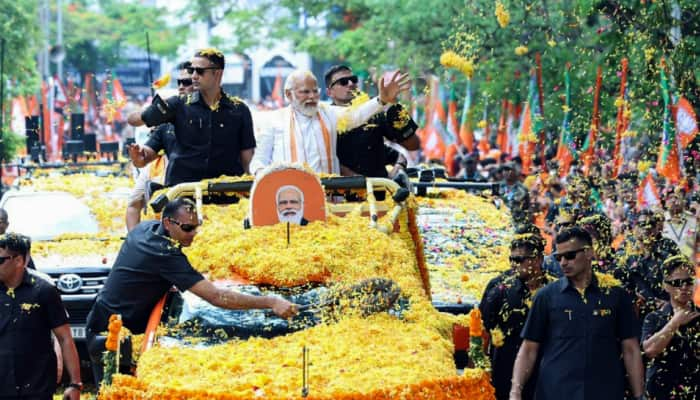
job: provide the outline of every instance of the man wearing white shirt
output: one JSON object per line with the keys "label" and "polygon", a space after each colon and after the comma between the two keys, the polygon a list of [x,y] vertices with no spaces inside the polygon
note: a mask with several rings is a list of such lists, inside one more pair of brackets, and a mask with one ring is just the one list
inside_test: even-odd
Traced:
{"label": "man wearing white shirt", "polygon": [[408,89],[411,85],[407,74],[396,73],[388,83],[381,80],[379,85],[379,96],[356,107],[344,108],[319,103],[320,91],[316,78],[310,71],[296,70],[287,77],[285,84],[285,95],[290,102],[289,106],[275,113],[275,120],[256,138],[257,147],[249,169],[253,173],[273,163],[304,163],[317,173],[340,173],[340,167],[336,152],[338,129],[338,121],[342,121],[345,129],[350,130],[363,124],[372,116],[384,110],[384,107],[395,102],[399,93]]}

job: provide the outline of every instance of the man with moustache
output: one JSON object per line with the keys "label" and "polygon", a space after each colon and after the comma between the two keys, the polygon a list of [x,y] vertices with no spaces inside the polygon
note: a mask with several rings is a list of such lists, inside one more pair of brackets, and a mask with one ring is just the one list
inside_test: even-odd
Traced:
{"label": "man with moustache", "polygon": [[[168,122],[173,123],[175,140],[169,155],[169,164],[166,171],[165,185],[170,186],[185,182],[193,182],[222,175],[237,176],[247,172],[256,144],[250,110],[240,99],[226,94],[222,89],[221,84],[225,62],[223,53],[215,48],[198,50],[191,61],[191,65],[187,70],[191,75],[194,90],[192,94],[176,96],[164,100],[156,96],[152,104],[142,112],[129,115],[128,121],[131,126],[155,126]],[[142,167],[157,158],[157,152],[147,145],[142,146],[136,144],[129,147],[130,158],[136,167]]]}
{"label": "man with moustache", "polygon": [[408,76],[397,71],[388,83],[382,78],[379,85],[379,96],[368,101],[356,108],[341,108],[319,103],[320,91],[316,77],[308,70],[295,70],[285,80],[285,96],[290,100],[290,106],[280,111],[271,126],[260,134],[256,151],[250,166],[250,171],[254,173],[273,163],[302,163],[307,165],[316,173],[340,174],[340,165],[336,152],[336,148],[339,124],[349,130],[361,125],[374,115],[382,111],[385,106],[395,103],[399,93],[409,89],[410,83]]}
{"label": "man with moustache", "polygon": [[276,196],[276,200],[279,222],[283,223],[287,222],[297,224],[303,226],[307,225],[308,221],[303,216],[304,208],[303,193],[299,188],[293,185],[286,185],[279,188]]}

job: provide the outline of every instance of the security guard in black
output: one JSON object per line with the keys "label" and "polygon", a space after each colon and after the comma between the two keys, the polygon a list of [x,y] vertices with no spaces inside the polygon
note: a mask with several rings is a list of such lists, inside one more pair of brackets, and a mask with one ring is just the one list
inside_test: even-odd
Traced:
{"label": "security guard in black", "polygon": [[[222,90],[220,99],[217,105],[211,107],[205,103],[199,91],[186,95],[175,96],[164,100],[158,98],[141,114],[141,118],[148,127],[168,123],[174,124],[174,142],[172,148],[168,153],[169,161],[165,178],[165,185],[170,186],[185,182],[193,182],[222,175],[239,176],[246,172],[240,158],[240,151],[255,148],[256,144],[253,129],[253,124],[250,111],[243,101],[235,97],[227,95]],[[145,144],[156,152],[164,148],[162,142],[152,138]]]}
{"label": "security guard in black", "polygon": [[638,336],[638,322],[629,297],[621,286],[601,285],[594,273],[590,284],[582,295],[566,277],[548,285],[536,295],[521,336],[525,339],[539,343],[542,358],[537,381],[545,384],[537,385],[536,399],[555,399],[586,400],[593,399],[624,399],[625,371],[621,354],[621,340]]}
{"label": "security guard in black", "polygon": [[50,398],[56,388],[57,363],[51,337],[51,330],[68,323],[66,312],[57,289],[34,273],[26,270],[19,286],[10,291],[3,283],[0,283],[0,356],[0,398],[22,398],[43,399]]}

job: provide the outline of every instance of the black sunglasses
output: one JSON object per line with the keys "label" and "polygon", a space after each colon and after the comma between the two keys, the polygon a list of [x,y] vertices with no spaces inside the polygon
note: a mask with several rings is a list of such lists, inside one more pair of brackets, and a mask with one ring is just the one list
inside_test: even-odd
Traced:
{"label": "black sunglasses", "polygon": [[687,278],[681,279],[665,280],[664,281],[665,283],[673,287],[678,288],[685,286],[691,286],[695,283],[695,279],[691,277]]}
{"label": "black sunglasses", "polygon": [[180,85],[185,86],[191,86],[193,81],[192,80],[192,79],[187,78],[185,79],[177,79],[177,85],[180,86]]}
{"label": "black sunglasses", "polygon": [[0,256],[0,265],[4,264],[8,259],[11,259],[15,257],[14,255],[12,256]]}
{"label": "black sunglasses", "polygon": [[336,80],[331,83],[330,87],[332,87],[337,84],[339,84],[342,86],[347,86],[351,81],[354,85],[358,83],[358,77],[355,75],[351,75],[353,76],[343,77]]}
{"label": "black sunglasses", "polygon": [[530,255],[528,256],[510,256],[509,259],[511,263],[516,264],[520,264],[525,261],[529,259],[532,259],[536,257],[536,255]]}
{"label": "black sunglasses", "polygon": [[183,223],[172,218],[168,218],[171,222],[178,226],[183,232],[189,233],[195,230],[199,227],[199,225],[195,225]]}
{"label": "black sunglasses", "polygon": [[213,67],[190,67],[186,68],[186,70],[188,74],[192,74],[196,71],[198,75],[202,75],[204,74],[206,70],[217,70],[221,68],[215,66]]}
{"label": "black sunglasses", "polygon": [[559,262],[563,259],[561,258],[566,258],[567,260],[571,260],[575,259],[578,253],[585,250],[589,248],[588,246],[581,247],[583,248],[562,253],[555,253],[551,255]]}

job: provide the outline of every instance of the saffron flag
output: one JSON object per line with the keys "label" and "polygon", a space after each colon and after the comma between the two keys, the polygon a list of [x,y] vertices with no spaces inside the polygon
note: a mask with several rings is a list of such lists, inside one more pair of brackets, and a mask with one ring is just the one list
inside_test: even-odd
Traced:
{"label": "saffron flag", "polygon": [[[29,116],[25,99],[21,95],[12,100],[11,109],[11,121],[10,123],[11,131],[21,136],[26,136],[26,122],[25,117]],[[21,151],[26,148],[24,146],[20,146],[19,150]]]}
{"label": "saffron flag", "polygon": [[628,60],[624,57],[621,62],[621,71],[620,94],[616,102],[618,108],[617,112],[616,129],[616,135],[614,151],[613,155],[614,159],[612,175],[613,179],[616,179],[621,172],[624,160],[623,149],[623,137],[626,133],[629,127],[631,115],[631,111],[629,105],[626,83],[627,79],[628,65]]}
{"label": "saffron flag", "polygon": [[446,117],[445,112],[440,96],[439,82],[434,78],[431,82],[430,99],[428,103],[430,107],[427,111],[426,124],[424,130],[424,135],[421,141],[423,147],[423,151],[427,159],[435,159],[444,160],[446,148],[444,128],[443,123]]}
{"label": "saffron flag", "polygon": [[455,159],[459,151],[456,143],[453,143],[446,148],[445,155],[445,167],[449,176],[456,176],[459,171],[459,165],[455,164]]}
{"label": "saffron flag", "polygon": [[519,153],[522,160],[522,174],[529,175],[534,160],[533,159],[538,139],[536,135],[542,128],[542,118],[539,105],[539,96],[537,87],[535,74],[532,74],[530,81],[528,99],[524,107],[521,118],[519,140]]}
{"label": "saffron flag", "polygon": [[126,97],[118,79],[114,78],[110,70],[107,74],[105,79],[102,83],[101,94],[102,101],[101,108],[105,114],[107,122],[110,123],[115,119],[121,119],[121,114],[120,110],[126,105]]}
{"label": "saffron flag", "polygon": [[42,107],[41,109],[42,113],[41,118],[41,133],[43,142],[46,146],[46,150],[47,154],[51,154],[52,149],[50,148],[51,136],[51,112],[49,104],[49,85],[44,81],[42,81],[41,86],[41,103]]}
{"label": "saffron flag", "polygon": [[95,122],[97,119],[97,106],[96,91],[94,81],[94,74],[90,73],[86,73],[83,88],[83,94],[81,97],[82,109],[85,115],[85,132],[92,132],[94,126],[96,126]]}
{"label": "saffron flag", "polygon": [[474,151],[474,137],[471,125],[471,80],[468,79],[466,89],[465,98],[462,111],[459,132],[460,141],[467,149],[470,154]]}
{"label": "saffron flag", "polygon": [[638,189],[637,198],[637,206],[638,210],[657,207],[661,205],[660,199],[659,192],[651,174],[647,174],[645,178],[642,180]]}
{"label": "saffron flag", "polygon": [[600,127],[600,120],[599,105],[600,93],[602,82],[602,70],[600,66],[597,69],[595,89],[594,94],[593,111],[592,120],[588,136],[587,137],[582,148],[583,168],[586,175],[590,173],[591,166],[594,156],[597,137]]}
{"label": "saffron flag", "polygon": [[665,177],[672,183],[678,183],[681,177],[682,159],[681,161],[682,149],[679,148],[680,142],[672,125],[670,101],[670,92],[665,70],[665,64],[662,58],[660,72],[661,88],[664,105],[664,109],[662,135],[660,146],[657,156],[657,160],[656,169],[659,174]]}
{"label": "saffron flag", "polygon": [[479,153],[481,158],[486,158],[488,153],[490,152],[490,141],[489,143],[490,135],[490,125],[488,122],[488,103],[486,98],[484,104],[483,116],[482,120],[485,124],[481,133],[481,137],[479,141],[478,146]]}
{"label": "saffron flag", "polygon": [[447,127],[448,118],[444,103],[444,91],[439,83],[437,85],[437,93],[433,100],[432,119],[431,125],[442,138],[445,145],[448,146],[457,142],[457,136],[452,134]]}
{"label": "saffron flag", "polygon": [[67,94],[65,89],[61,81],[58,77],[58,75],[54,75],[54,104],[53,109],[62,114],[64,109],[69,102]]}
{"label": "saffron flag", "polygon": [[497,130],[497,134],[496,143],[498,148],[502,154],[508,152],[508,145],[507,126],[506,122],[507,122],[509,104],[508,100],[504,99],[503,98],[501,106],[501,112],[499,117],[499,121]]}
{"label": "saffron flag", "polygon": [[508,107],[508,113],[506,121],[506,134],[508,139],[507,143],[506,152],[512,156],[516,156],[519,154],[518,149],[518,132],[515,126],[515,122],[518,118],[516,107],[516,104],[509,102]]}
{"label": "saffron flag", "polygon": [[565,94],[564,115],[560,135],[556,157],[559,162],[559,173],[562,178],[567,175],[570,169],[572,163],[576,157],[576,145],[572,134],[570,130],[571,111],[570,80],[570,64],[567,63],[567,66],[565,72]]}
{"label": "saffron flag", "polygon": [[448,107],[446,123],[447,136],[454,139],[453,143],[458,145],[460,141],[458,123],[456,118],[457,106],[456,97],[454,91],[454,89],[450,89],[450,93],[448,103]]}
{"label": "saffron flag", "polygon": [[699,131],[696,114],[690,102],[682,96],[680,96],[673,110],[674,112],[674,119],[678,135],[680,139],[681,147],[686,148],[693,140]]}
{"label": "saffron flag", "polygon": [[280,73],[279,70],[275,79],[273,88],[272,89],[271,97],[275,102],[278,108],[284,107],[284,102],[283,87],[281,71]]}

